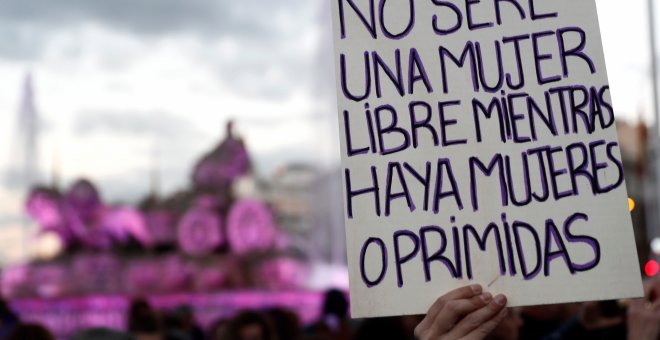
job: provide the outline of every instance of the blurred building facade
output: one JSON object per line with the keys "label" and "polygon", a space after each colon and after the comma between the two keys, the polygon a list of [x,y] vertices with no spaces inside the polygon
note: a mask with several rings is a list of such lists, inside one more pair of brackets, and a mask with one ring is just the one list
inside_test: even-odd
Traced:
{"label": "blurred building facade", "polygon": [[283,229],[288,230],[294,241],[307,255],[312,262],[345,266],[346,262],[346,250],[340,176],[338,169],[322,170],[308,164],[292,164],[280,168],[274,175],[270,184],[270,191],[269,200],[278,213],[278,220]]}
{"label": "blurred building facade", "polygon": [[635,202],[635,208],[631,213],[633,224],[636,243],[641,267],[648,258],[649,254],[649,245],[651,232],[649,228],[649,211],[653,211],[653,203],[657,199],[653,189],[654,177],[648,163],[650,142],[649,133],[649,127],[639,120],[637,123],[630,123],[623,121],[617,121],[617,129],[620,148],[624,169],[625,178],[629,197]]}

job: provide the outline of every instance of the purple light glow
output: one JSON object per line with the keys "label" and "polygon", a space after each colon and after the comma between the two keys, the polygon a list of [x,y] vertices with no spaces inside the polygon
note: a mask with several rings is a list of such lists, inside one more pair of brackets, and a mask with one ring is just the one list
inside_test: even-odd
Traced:
{"label": "purple light glow", "polygon": [[98,225],[92,225],[89,230],[84,239],[85,246],[89,248],[102,250],[106,251],[111,249],[115,242],[111,234],[107,233],[102,226]]}
{"label": "purple light glow", "polygon": [[218,198],[208,194],[203,194],[196,198],[194,204],[192,204],[196,207],[202,208],[210,210],[218,209],[221,206],[220,201]]}
{"label": "purple light glow", "polygon": [[227,231],[228,237],[232,250],[239,254],[243,254],[257,250],[268,250],[273,248],[276,244],[278,233],[274,224],[271,212],[263,203],[252,200],[243,200],[236,203],[231,209],[229,214]]}
{"label": "purple light glow", "polygon": [[2,295],[6,297],[18,297],[30,295],[25,291],[28,286],[29,275],[30,267],[26,265],[18,265],[2,269]]}
{"label": "purple light glow", "polygon": [[[299,292],[277,293],[249,292],[235,292],[223,294],[190,294],[155,296],[148,298],[152,306],[158,310],[170,310],[182,304],[187,304],[192,306],[197,320],[203,329],[208,329],[217,319],[228,319],[242,310],[249,309],[263,309],[277,306],[286,308],[295,312],[304,324],[308,324],[318,319],[323,301],[323,294],[316,292]],[[75,331],[86,328],[102,326],[117,329],[125,329],[126,323],[126,314],[129,307],[129,298],[121,296],[110,297],[104,296],[92,296],[84,298],[76,298],[52,300],[32,299],[24,299],[12,301],[12,308],[20,315],[22,320],[26,322],[36,322],[42,324],[54,332],[57,338],[69,338]]]}
{"label": "purple light glow", "polygon": [[45,190],[34,190],[29,196],[26,205],[26,210],[29,216],[35,219],[43,228],[52,229],[57,228],[63,224],[63,219],[60,207],[60,201],[56,194]]}
{"label": "purple light glow", "polygon": [[307,286],[309,272],[306,266],[296,259],[288,257],[277,257],[269,259],[263,259],[254,263],[247,263],[231,256],[221,255],[206,257],[202,260],[176,255],[137,257],[126,258],[112,253],[82,253],[70,258],[65,257],[56,262],[44,263],[34,263],[28,266],[9,267],[4,269],[1,283],[4,296],[11,299],[26,297],[58,298],[74,295],[99,294],[140,295],[145,292],[164,294],[186,293],[195,291],[202,293],[213,292],[219,289],[239,289],[296,290]]}
{"label": "purple light glow", "polygon": [[102,201],[99,193],[95,186],[90,182],[86,180],[80,180],[73,184],[73,185],[67,193],[66,198],[67,203],[72,207],[81,219],[83,223],[88,224],[92,223],[97,218],[98,214],[102,211],[103,207]]}
{"label": "purple light glow", "polygon": [[52,232],[58,235],[64,245],[68,247],[73,245],[83,238],[86,232],[85,228],[75,210],[55,192],[47,189],[36,189],[30,193],[26,203],[26,212],[31,217],[41,226],[41,232]]}
{"label": "purple light glow", "polygon": [[229,128],[227,138],[215,149],[201,160],[195,168],[193,175],[193,180],[197,187],[201,187],[222,189],[227,187],[234,180],[248,173],[250,169],[249,155],[242,141],[233,137]]}
{"label": "purple light glow", "polygon": [[175,218],[173,214],[165,210],[155,211],[147,213],[145,217],[148,230],[152,237],[154,244],[160,245],[167,244],[172,244],[176,242]]}
{"label": "purple light glow", "polygon": [[195,270],[194,266],[184,261],[177,256],[169,256],[162,261],[160,271],[161,278],[159,286],[161,291],[170,292],[183,292],[190,291],[192,284],[195,279],[194,276]]}
{"label": "purple light glow", "polygon": [[227,282],[227,275],[221,266],[215,265],[217,266],[205,267],[199,267],[195,276],[195,289],[198,291],[213,291],[222,288]]}
{"label": "purple light glow", "polygon": [[65,295],[69,289],[69,285],[68,285],[71,275],[67,267],[57,264],[50,264],[48,265],[44,265],[33,267],[30,273],[30,280],[38,296],[45,298],[59,297]]}
{"label": "purple light glow", "polygon": [[31,192],[26,202],[26,212],[41,226],[41,232],[53,232],[58,235],[66,247],[81,244],[96,249],[108,250],[117,243],[125,244],[132,238],[145,247],[153,246],[153,239],[147,228],[145,220],[141,212],[131,207],[122,207],[112,208],[103,206],[99,194],[90,182],[82,180],[76,183],[67,194],[66,199],[57,192],[49,189],[36,189]]}
{"label": "purple light glow", "polygon": [[[67,230],[70,235],[69,239],[73,244],[73,242],[78,243],[85,238],[88,231],[85,225],[82,221],[79,216],[71,206],[67,203],[63,203],[62,208],[64,219],[65,230]],[[68,242],[63,242],[66,244]]]}
{"label": "purple light glow", "polygon": [[178,228],[178,240],[180,249],[185,253],[192,256],[201,256],[209,254],[222,245],[224,241],[221,232],[221,221],[219,215],[207,209],[199,207],[195,207],[190,210],[181,218]]}
{"label": "purple light glow", "polygon": [[127,267],[125,268],[122,283],[124,287],[124,292],[133,296],[137,296],[142,294],[145,292],[154,292],[159,285],[162,279],[160,273],[161,271],[158,266],[159,262],[148,260],[135,260],[128,263]]}
{"label": "purple light glow", "polygon": [[290,290],[302,287],[308,277],[308,272],[305,265],[298,261],[291,258],[283,257],[269,260],[261,264],[257,272],[257,277],[262,278],[269,278],[266,280],[262,280],[260,283],[263,288],[271,290]]}
{"label": "purple light glow", "polygon": [[119,208],[113,208],[109,209],[104,213],[101,226],[103,231],[111,236],[116,241],[123,244],[127,242],[131,236],[143,246],[150,247],[153,242],[151,236],[148,231],[142,213],[135,209],[130,207],[121,207]]}
{"label": "purple light glow", "polygon": [[73,274],[75,278],[77,287],[77,292],[84,293],[115,293],[119,291],[119,281],[121,277],[121,266],[115,257],[110,254],[81,254],[73,260]]}

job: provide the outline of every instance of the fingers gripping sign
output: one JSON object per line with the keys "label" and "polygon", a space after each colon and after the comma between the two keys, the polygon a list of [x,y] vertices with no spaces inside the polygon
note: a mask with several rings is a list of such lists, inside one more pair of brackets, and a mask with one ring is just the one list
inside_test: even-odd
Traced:
{"label": "fingers gripping sign", "polygon": [[415,336],[419,339],[424,340],[441,339],[445,340],[464,339],[475,340],[484,339],[504,318],[507,312],[505,308],[507,300],[505,296],[501,295],[494,297],[489,293],[484,291],[480,285],[471,285],[454,290],[444,295],[435,301],[422,321],[415,329]]}
{"label": "fingers gripping sign", "polygon": [[[335,72],[341,164],[340,172],[351,294],[351,316],[358,318],[421,314],[427,312],[432,300],[465,282],[485,284],[497,277],[497,293],[506,294],[510,307],[641,297],[643,293],[627,194],[623,165],[597,15],[596,0],[543,0],[516,1],[510,0],[331,0],[335,49]],[[420,331],[447,338],[473,337],[493,322],[496,297],[468,291],[439,300]]]}

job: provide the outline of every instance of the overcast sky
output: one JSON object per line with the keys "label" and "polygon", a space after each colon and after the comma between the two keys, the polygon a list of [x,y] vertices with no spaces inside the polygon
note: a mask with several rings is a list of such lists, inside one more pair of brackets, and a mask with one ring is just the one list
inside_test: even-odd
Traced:
{"label": "overcast sky", "polygon": [[[304,159],[328,165],[337,159],[332,48],[328,0],[56,0],[7,0],[0,3],[0,175],[16,160],[16,121],[23,80],[29,70],[34,76],[36,102],[42,122],[39,158],[41,170],[48,180],[56,162],[64,185],[80,177],[90,178],[99,184],[107,201],[132,201],[148,192],[150,171],[156,166],[161,173],[161,190],[171,192],[186,185],[192,163],[222,137],[224,122],[230,118],[236,119],[238,132],[245,138],[260,171],[266,174],[279,164]],[[631,120],[638,119],[640,111],[649,117],[648,43],[646,0],[597,0],[614,102],[619,116]],[[0,183],[0,230],[15,230],[22,203],[21,193]]]}

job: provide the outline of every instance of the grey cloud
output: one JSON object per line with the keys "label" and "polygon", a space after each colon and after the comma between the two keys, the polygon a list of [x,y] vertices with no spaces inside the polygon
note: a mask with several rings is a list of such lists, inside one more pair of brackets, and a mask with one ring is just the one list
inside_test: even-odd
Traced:
{"label": "grey cloud", "polygon": [[303,3],[292,1],[287,3],[275,1],[270,10],[254,10],[254,1],[248,1],[246,7],[236,5],[237,10],[250,8],[251,20],[270,22],[272,32],[250,39],[241,39],[234,37],[220,39],[201,46],[190,53],[216,73],[219,80],[229,85],[232,91],[249,96],[258,96],[271,99],[281,99],[300,89],[309,90],[311,86],[318,35],[319,27],[318,13],[323,9],[323,1],[313,1],[307,0]]}
{"label": "grey cloud", "polygon": [[55,1],[51,0],[9,0],[0,2],[0,21],[26,24],[27,23],[50,28],[60,28],[92,22],[99,23],[112,29],[129,31],[138,34],[159,35],[183,32],[191,32],[209,36],[215,36],[227,33],[246,35],[264,35],[272,33],[277,27],[269,17],[280,9],[293,9],[304,5],[307,0],[243,0],[239,1],[197,0],[73,0]]}
{"label": "grey cloud", "polygon": [[[117,139],[127,139],[147,136],[153,138],[156,143],[155,148],[150,147],[134,150],[149,160],[149,167],[157,167],[163,188],[171,190],[187,183],[189,173],[196,159],[213,147],[215,140],[204,134],[186,119],[167,112],[157,111],[150,112],[132,111],[85,110],[78,113],[73,126],[74,132],[81,137],[93,136],[101,134],[110,134]],[[154,169],[138,166],[109,177],[96,179],[107,200],[113,202],[136,202],[149,192],[150,177]]]}
{"label": "grey cloud", "polygon": [[262,117],[261,116],[257,117],[242,116],[234,119],[242,125],[248,125],[252,127],[261,127],[259,128],[274,127],[284,125],[288,125],[295,122],[304,122],[310,124],[318,124],[323,120],[327,120],[328,118],[337,119],[334,117],[328,117],[322,114],[292,114],[274,113],[274,114]]}
{"label": "grey cloud", "polygon": [[278,168],[284,165],[297,163],[308,164],[313,164],[315,157],[314,153],[304,147],[298,146],[288,147],[288,148],[263,154],[255,155],[254,160],[256,167],[262,175],[270,175]]}
{"label": "grey cloud", "polygon": [[200,135],[198,129],[187,120],[167,112],[157,111],[148,112],[134,111],[127,111],[123,112],[107,110],[93,110],[81,110],[77,115],[74,124],[74,132],[81,136],[91,135],[97,133],[109,133],[115,136],[143,136],[148,135],[163,140],[181,140],[193,136]]}
{"label": "grey cloud", "polygon": [[126,204],[137,203],[149,193],[150,189],[150,169],[140,168],[135,168],[114,176],[92,179],[98,186],[102,196],[105,202],[111,204]]}
{"label": "grey cloud", "polygon": [[246,60],[235,62],[223,62],[219,61],[211,63],[211,67],[215,69],[219,79],[228,84],[232,91],[247,96],[258,97],[270,99],[284,99],[294,91],[299,88],[304,88],[309,86],[310,82],[309,73],[300,70],[306,70],[303,60],[283,60],[275,61],[270,65],[263,65],[263,63]]}
{"label": "grey cloud", "polygon": [[45,48],[46,37],[43,31],[27,25],[14,25],[0,24],[0,56],[9,60],[14,60],[27,61],[36,59],[41,55]]}
{"label": "grey cloud", "polygon": [[[276,99],[285,97],[297,89],[311,87],[310,77],[313,66],[309,43],[305,42],[307,31],[318,29],[318,14],[325,0],[242,0],[238,1],[218,0],[39,0],[0,0],[0,58],[11,59],[37,59],[46,48],[53,33],[73,32],[87,24],[98,25],[114,31],[125,32],[144,42],[154,38],[178,38],[182,36],[193,36],[197,42],[196,51],[182,50],[184,54],[201,62],[223,83],[239,94]],[[124,51],[119,50],[120,57],[109,55],[104,60],[103,68],[117,68],[117,60],[125,62]],[[217,48],[223,41],[233,43],[235,51],[231,53]]]}

